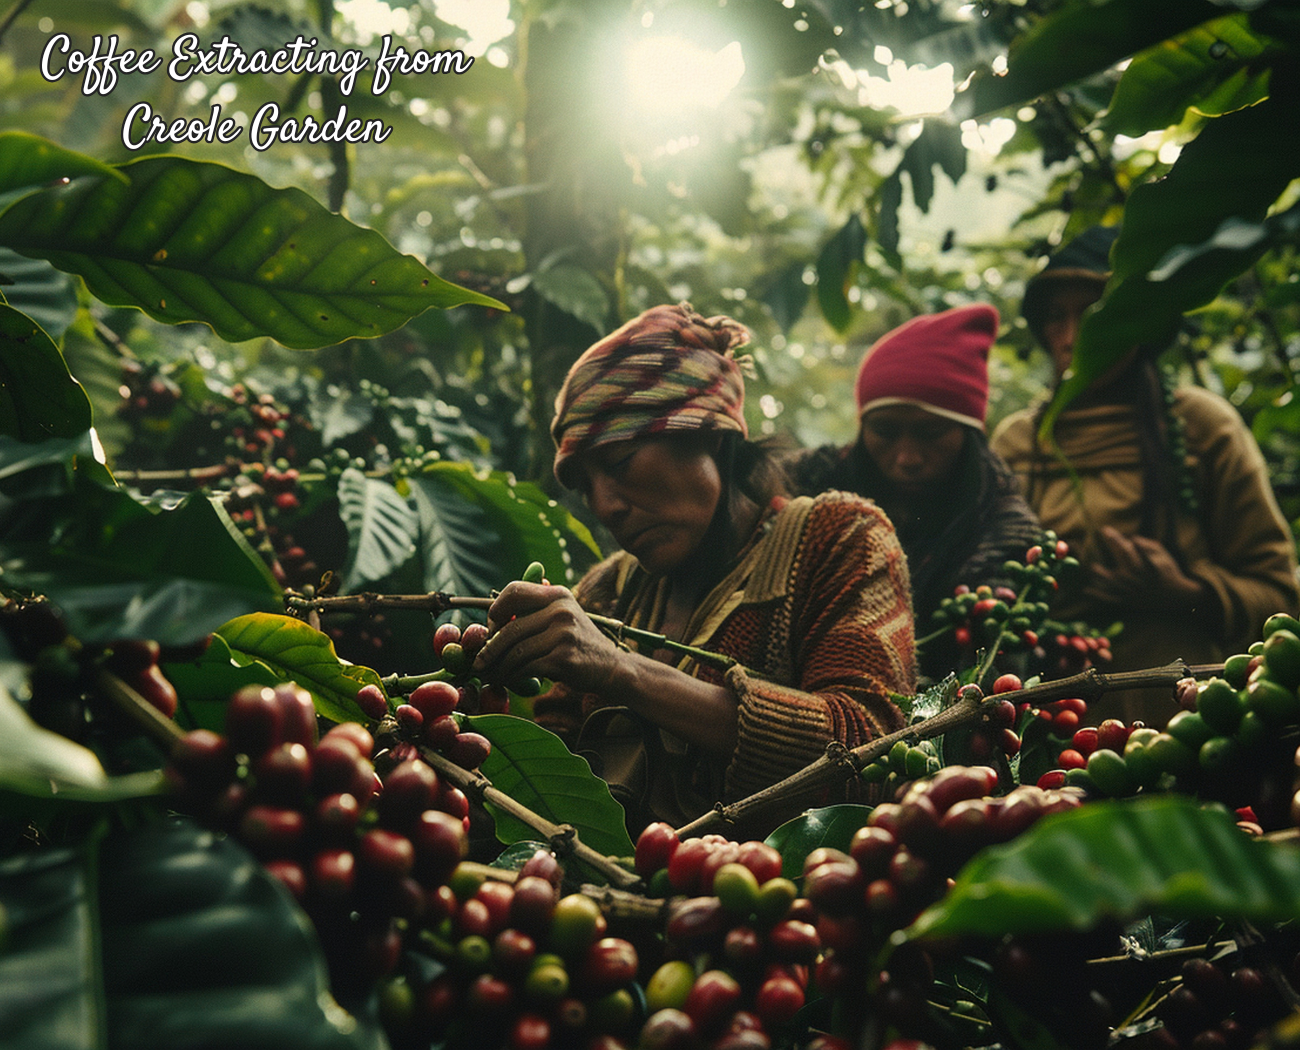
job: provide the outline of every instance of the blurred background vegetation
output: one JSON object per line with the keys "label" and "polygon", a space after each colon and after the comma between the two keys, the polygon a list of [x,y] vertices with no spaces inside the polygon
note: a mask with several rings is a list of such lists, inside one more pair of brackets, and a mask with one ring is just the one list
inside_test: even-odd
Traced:
{"label": "blurred background vegetation", "polygon": [[[848,440],[855,431],[852,382],[861,353],[874,338],[914,314],[983,299],[999,308],[1004,324],[994,358],[990,425],[1043,390],[1049,374],[1018,313],[1023,284],[1053,247],[1093,222],[1119,222],[1133,187],[1159,181],[1210,116],[1267,96],[1267,74],[1289,54],[1294,4],[1245,0],[1180,4],[1085,0],[374,0],[17,0],[0,25],[0,127],[27,130],[114,164],[159,151],[228,164],[278,186],[295,186],[424,261],[439,275],[508,303],[510,312],[471,307],[429,311],[387,336],[304,353],[263,340],[227,345],[204,326],[168,327],[92,300],[68,277],[40,318],[89,392],[111,467],[203,466],[182,412],[158,412],[142,426],[120,413],[123,361],[144,362],[178,384],[186,400],[239,383],[296,403],[328,404],[340,433],[368,431],[377,397],[419,398],[423,445],[551,487],[547,427],[557,386],[572,358],[596,338],[650,304],[685,299],[706,314],[727,312],[753,328],[756,371],[747,406],[752,432],[807,443]],[[1169,359],[1190,378],[1228,395],[1255,427],[1291,519],[1300,517],[1293,362],[1298,344],[1294,247],[1280,237],[1207,307],[1185,317]],[[323,48],[361,48],[373,61],[344,96],[337,77],[263,74],[125,75],[110,93],[85,93],[85,76],[43,76],[41,58],[57,33],[88,53],[97,37],[170,57],[172,41],[183,32],[272,50],[300,35]],[[284,119],[347,113],[392,127],[384,143],[279,142],[259,152],[244,132],[232,143],[122,143],[127,112],[142,100],[164,119],[233,115],[245,129],[259,107],[276,101]],[[1197,100],[1146,120],[1108,121],[1117,82],[1132,60],[1198,49],[1230,67]],[[980,105],[1016,47],[1059,25],[1075,25],[1061,75],[1005,105]],[[459,50],[474,63],[464,74],[396,75],[387,92],[371,94],[373,63],[387,37],[409,50]],[[366,436],[384,449],[404,442],[401,426]],[[10,267],[35,265],[5,253]]]}

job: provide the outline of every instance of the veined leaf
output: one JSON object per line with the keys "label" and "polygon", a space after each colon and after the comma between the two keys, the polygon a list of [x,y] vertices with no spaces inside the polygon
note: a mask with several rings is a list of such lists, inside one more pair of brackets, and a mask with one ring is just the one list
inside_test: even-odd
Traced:
{"label": "veined leaf", "polygon": [[1270,42],[1252,33],[1246,15],[1238,13],[1208,22],[1146,50],[1135,57],[1119,81],[1103,124],[1109,132],[1135,137],[1179,123],[1190,106],[1212,116],[1260,101],[1266,92],[1268,73],[1251,69],[1268,47]]}
{"label": "veined leaf", "polygon": [[575,559],[588,563],[600,553],[588,529],[534,485],[518,482],[505,472],[477,472],[469,464],[445,462],[430,463],[408,479],[420,522],[420,546],[424,567],[426,589],[481,596],[518,577],[531,561],[541,561],[553,583],[573,581]]}
{"label": "veined leaf", "polygon": [[[480,770],[501,792],[553,823],[573,825],[583,843],[609,857],[631,856],[635,849],[626,829],[624,811],[611,794],[607,783],[594,775],[586,761],[570,752],[556,735],[531,721],[507,715],[479,715],[466,719],[473,730],[488,738],[493,748]],[[490,805],[498,838],[506,844],[537,838],[537,831]]]}
{"label": "veined leaf", "polygon": [[904,933],[906,939],[971,934],[990,937],[1060,930],[1085,930],[1105,919],[1130,920],[1152,911],[1174,917],[1240,919],[1268,922],[1300,918],[1300,848],[1254,839],[1244,835],[1226,811],[1203,808],[1197,801],[1172,794],[1126,802],[1095,802],[1046,818],[1012,842],[985,850],[965,867],[944,899],[921,914]]}
{"label": "veined leaf", "polygon": [[106,1008],[95,965],[97,936],[93,860],[95,842],[93,836],[79,849],[49,848],[22,854],[0,861],[0,900],[9,924],[6,950],[0,953],[0,1024],[6,1043],[14,1047],[95,1048],[105,1046]]}
{"label": "veined leaf", "polygon": [[312,349],[352,338],[374,337],[392,330],[426,309],[471,303],[505,309],[498,301],[441,280],[412,256],[399,254],[381,235],[328,211],[298,188],[275,189],[256,177],[213,163],[160,155],[121,166],[128,180],[91,179],[34,192],[0,213],[0,244],[82,276],[93,294],[112,305],[133,306],[166,323],[205,322],[228,342],[268,336],[292,348]]}
{"label": "veined leaf", "polygon": [[349,544],[347,563],[343,571],[343,591],[350,591],[360,585],[381,579],[405,563],[415,551],[418,523],[416,513],[388,482],[373,478],[354,468],[347,468],[340,477],[338,489],[342,520],[348,532]]}
{"label": "veined leaf", "polygon": [[59,271],[43,260],[26,258],[8,249],[0,248],[0,275],[3,279],[0,295],[5,303],[28,316],[54,340],[59,341],[75,318],[78,306],[76,284],[70,276]]}
{"label": "veined leaf", "polygon": [[333,1001],[324,960],[312,924],[286,891],[235,839],[209,833],[187,821],[158,822],[107,838],[100,851],[97,893],[101,950],[91,975],[108,999],[108,1045],[151,1050],[169,1050],[182,1046],[273,1046],[288,1050],[356,1050],[383,1045],[376,1033]]}
{"label": "veined leaf", "polygon": [[89,430],[92,422],[91,406],[84,390],[69,372],[58,348],[31,318],[11,307],[0,305],[0,432],[29,443],[36,443],[52,437],[71,438]]}
{"label": "veined leaf", "polygon": [[241,663],[236,659],[224,637],[214,633],[208,646],[197,659],[188,661],[168,661],[162,665],[164,674],[177,690],[179,702],[175,721],[185,729],[204,728],[220,733],[225,733],[225,711],[230,696],[244,686],[252,685],[273,686],[285,679],[265,663],[258,661]]}
{"label": "veined leaf", "polygon": [[0,529],[4,549],[3,568],[8,585],[46,595],[57,604],[72,632],[85,643],[125,637],[152,638],[165,645],[185,645],[200,639],[229,618],[254,610],[282,607],[279,586],[219,505],[202,494],[191,494],[170,510],[150,507],[120,489],[108,487],[76,471],[71,481],[56,482],[61,464],[32,459],[29,473],[40,480],[10,507]]}
{"label": "veined leaf", "polygon": [[805,859],[815,848],[830,847],[846,851],[853,834],[866,823],[871,807],[848,803],[808,810],[799,816],[780,825],[769,834],[765,841],[781,853],[783,864],[783,876],[796,880],[802,876]]}
{"label": "veined leaf", "polygon": [[50,731],[35,723],[6,689],[0,686],[0,789],[36,798],[89,802],[110,802],[158,794],[165,788],[161,771],[109,777],[94,752],[62,735]]}
{"label": "veined leaf", "polygon": [[330,637],[303,622],[288,616],[257,613],[239,617],[220,627],[217,632],[227,643],[235,661],[242,666],[257,660],[266,665],[284,681],[292,680],[312,693],[317,712],[333,721],[364,721],[365,717],[355,700],[356,692],[365,684],[380,684],[380,676],[371,668],[343,663],[336,654]]}
{"label": "veined leaf", "polygon": [[958,96],[959,118],[974,117],[1027,101],[1112,68],[1118,62],[1201,23],[1223,16],[1223,7],[1207,0],[1075,0],[1035,23],[1013,46],[1005,75],[979,77],[969,91]]}
{"label": "veined leaf", "polygon": [[101,175],[125,182],[125,176],[110,166],[90,156],[66,149],[48,140],[27,132],[11,130],[0,132],[0,194],[37,187],[65,178],[86,175]]}

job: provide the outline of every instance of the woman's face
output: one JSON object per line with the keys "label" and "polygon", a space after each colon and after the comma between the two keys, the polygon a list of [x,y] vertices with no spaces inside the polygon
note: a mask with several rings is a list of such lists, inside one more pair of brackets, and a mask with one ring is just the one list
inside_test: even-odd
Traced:
{"label": "woman's face", "polygon": [[948,478],[962,449],[965,437],[963,424],[928,411],[918,405],[898,404],[872,409],[863,416],[860,428],[860,441],[882,474],[906,496],[921,496],[934,494]]}
{"label": "woman's face", "polygon": [[633,439],[596,446],[578,456],[582,490],[590,508],[623,549],[631,553],[648,572],[661,575],[681,567],[696,552],[711,523],[722,492],[722,478],[712,453],[717,447],[716,436],[694,434]]}
{"label": "woman's face", "polygon": [[1071,365],[1074,348],[1085,311],[1100,298],[1103,288],[1099,282],[1085,281],[1066,281],[1050,291],[1044,303],[1043,319],[1040,326],[1040,339],[1050,355],[1058,380]]}

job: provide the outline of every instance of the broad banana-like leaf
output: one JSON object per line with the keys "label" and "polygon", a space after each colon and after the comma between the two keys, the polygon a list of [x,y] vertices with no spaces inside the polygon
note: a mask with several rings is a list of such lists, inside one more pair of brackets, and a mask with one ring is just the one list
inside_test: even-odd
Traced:
{"label": "broad banana-like leaf", "polygon": [[258,178],[215,163],[159,155],[120,166],[127,179],[83,179],[31,193],[0,214],[0,244],[82,276],[92,293],[109,304],[136,307],[165,323],[204,322],[232,343],[266,335],[291,348],[312,349],[353,338],[375,337],[396,328],[429,307],[450,307],[467,303],[505,308],[496,300],[443,281],[412,256],[400,254],[380,235],[327,210],[300,189],[275,189]]}

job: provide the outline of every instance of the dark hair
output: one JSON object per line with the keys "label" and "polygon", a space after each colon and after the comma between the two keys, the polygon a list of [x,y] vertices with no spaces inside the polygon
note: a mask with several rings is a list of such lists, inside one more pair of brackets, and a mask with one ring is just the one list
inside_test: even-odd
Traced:
{"label": "dark hair", "polygon": [[761,512],[775,497],[788,494],[786,475],[768,443],[752,441],[733,431],[714,432],[721,439],[713,455],[722,481],[722,493],[708,530],[701,544],[703,549],[719,552],[711,561],[722,573],[749,537],[736,534],[735,523],[747,517],[755,507]]}

